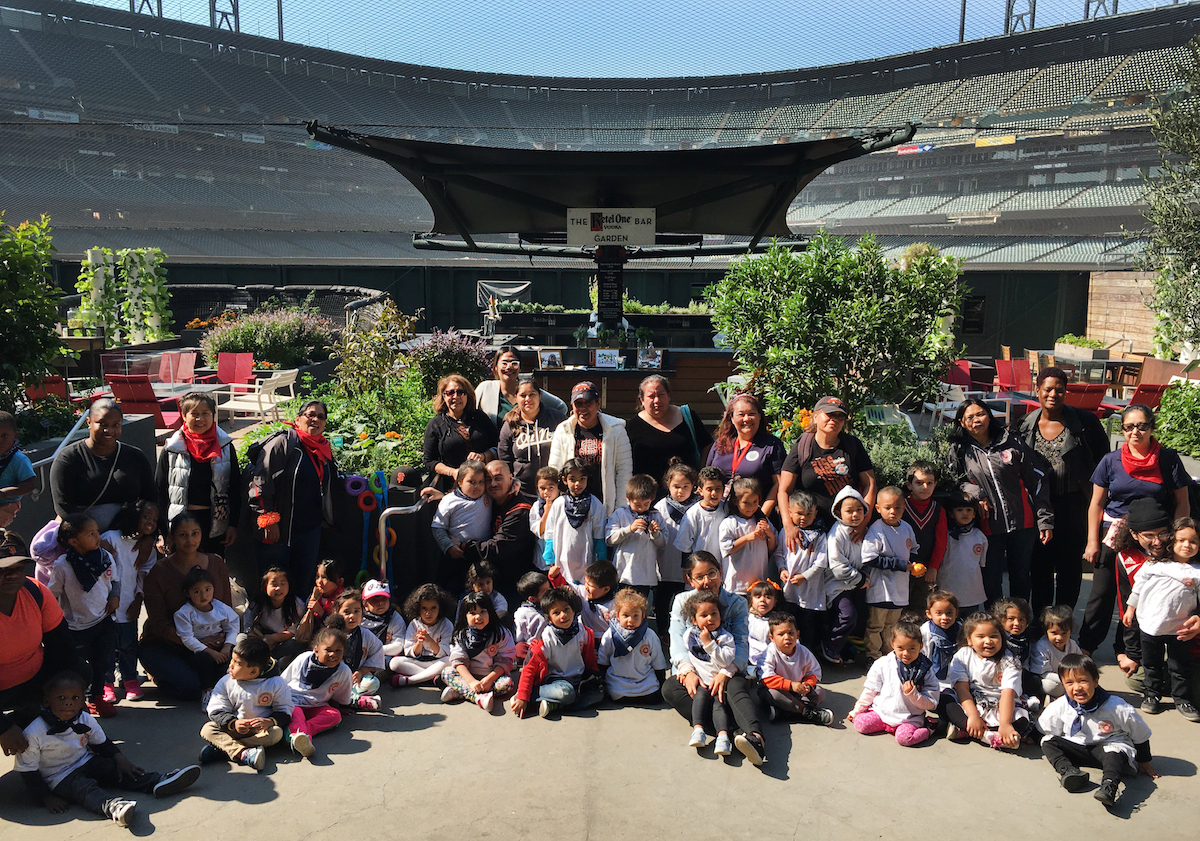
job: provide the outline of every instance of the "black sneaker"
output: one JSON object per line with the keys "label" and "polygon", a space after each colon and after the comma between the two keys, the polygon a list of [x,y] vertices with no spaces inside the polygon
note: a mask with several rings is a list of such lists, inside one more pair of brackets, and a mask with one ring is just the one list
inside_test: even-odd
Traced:
{"label": "black sneaker", "polygon": [[199,758],[200,764],[210,764],[220,762],[230,762],[229,758],[226,753],[213,745],[209,744],[204,746],[200,753]]}
{"label": "black sneaker", "polygon": [[739,733],[735,737],[735,745],[751,764],[758,766],[766,764],[767,758],[764,745],[760,735]]}
{"label": "black sneaker", "polygon": [[1200,722],[1200,713],[1194,704],[1187,700],[1176,700],[1176,707],[1180,714],[1187,720],[1193,722]]}
{"label": "black sneaker", "polygon": [[1152,715],[1157,714],[1161,711],[1161,703],[1160,698],[1150,695],[1145,695],[1140,708],[1141,712]]}
{"label": "black sneaker", "polygon": [[153,788],[153,795],[157,798],[165,797],[183,790],[192,785],[200,777],[201,771],[199,765],[192,765],[184,768],[175,769],[162,775],[160,779]]}
{"label": "black sneaker", "polygon": [[825,708],[811,707],[806,707],[800,712],[800,717],[802,721],[809,723],[827,726],[833,723],[834,716],[831,710]]}
{"label": "black sneaker", "polygon": [[1068,791],[1074,793],[1082,791],[1088,784],[1090,780],[1089,775],[1074,765],[1067,765],[1064,769],[1059,772],[1059,777],[1062,787]]}
{"label": "black sneaker", "polygon": [[1111,779],[1107,779],[1102,781],[1099,787],[1094,794],[1094,798],[1101,802],[1107,807],[1111,807],[1115,805],[1119,790],[1119,781]]}

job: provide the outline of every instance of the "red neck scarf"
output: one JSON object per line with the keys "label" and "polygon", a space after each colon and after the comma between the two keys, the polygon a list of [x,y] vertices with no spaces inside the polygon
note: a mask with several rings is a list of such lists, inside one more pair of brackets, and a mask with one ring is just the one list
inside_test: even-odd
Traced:
{"label": "red neck scarf", "polygon": [[215,423],[205,432],[199,434],[191,432],[186,426],[181,427],[183,438],[187,451],[195,461],[204,462],[209,462],[220,456],[222,449],[217,436],[217,427]]}
{"label": "red neck scarf", "polygon": [[1163,480],[1159,464],[1161,445],[1157,439],[1153,439],[1147,454],[1144,458],[1138,458],[1132,453],[1127,442],[1123,444],[1120,451],[1122,466],[1130,478],[1161,485]]}
{"label": "red neck scarf", "polygon": [[290,424],[296,433],[302,446],[310,458],[316,470],[319,481],[323,482],[325,462],[332,460],[331,444],[324,436],[315,436],[295,424]]}

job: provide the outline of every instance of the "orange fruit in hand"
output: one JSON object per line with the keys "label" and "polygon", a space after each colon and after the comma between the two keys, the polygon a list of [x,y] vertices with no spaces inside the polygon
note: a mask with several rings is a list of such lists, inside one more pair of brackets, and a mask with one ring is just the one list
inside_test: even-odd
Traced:
{"label": "orange fruit in hand", "polygon": [[911,567],[911,574],[915,577],[922,577],[926,572],[926,567],[920,563],[914,563]]}

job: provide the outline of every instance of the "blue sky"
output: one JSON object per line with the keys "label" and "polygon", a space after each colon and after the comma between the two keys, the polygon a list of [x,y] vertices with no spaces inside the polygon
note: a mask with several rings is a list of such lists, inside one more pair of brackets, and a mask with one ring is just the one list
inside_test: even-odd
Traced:
{"label": "blue sky", "polygon": [[[467,70],[538,75],[629,77],[710,75],[792,69],[896,54],[954,42],[958,37],[960,0],[844,0],[840,5],[822,0],[689,0],[410,0],[375,2],[284,0],[284,33],[286,40],[398,61]],[[1003,33],[1004,0],[967,0],[966,36],[968,40]],[[240,0],[242,32],[276,37],[276,0]],[[1037,28],[1081,19],[1085,0],[1037,0]],[[208,0],[162,0],[165,16],[208,24]],[[1119,0],[1122,13],[1166,5],[1148,0]],[[128,9],[128,0],[98,0],[98,4]]]}

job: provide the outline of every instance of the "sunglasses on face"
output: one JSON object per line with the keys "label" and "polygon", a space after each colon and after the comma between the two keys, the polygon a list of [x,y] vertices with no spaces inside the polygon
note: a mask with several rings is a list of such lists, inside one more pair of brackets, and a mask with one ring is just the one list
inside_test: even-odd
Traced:
{"label": "sunglasses on face", "polygon": [[443,392],[443,396],[448,397],[463,396],[467,393],[463,390],[453,389],[448,389]]}
{"label": "sunglasses on face", "polygon": [[1127,433],[1135,431],[1148,432],[1153,429],[1153,425],[1147,422],[1142,422],[1140,423],[1136,423],[1122,424],[1121,428],[1123,432]]}

